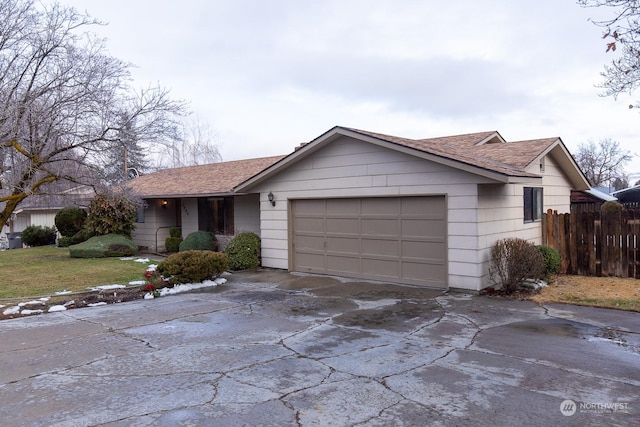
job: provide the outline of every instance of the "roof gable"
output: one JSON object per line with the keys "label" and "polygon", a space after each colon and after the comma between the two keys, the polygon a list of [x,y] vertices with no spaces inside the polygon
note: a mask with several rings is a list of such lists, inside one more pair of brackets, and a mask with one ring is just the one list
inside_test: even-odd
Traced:
{"label": "roof gable", "polygon": [[435,138],[419,139],[411,139],[343,127],[334,127],[309,143],[302,145],[295,151],[276,164],[259,173],[236,187],[237,191],[246,191],[254,185],[266,179],[338,138],[346,136],[402,152],[492,179],[498,182],[510,183],[517,182],[536,182],[541,179],[540,175],[528,172],[526,168],[537,159],[553,151],[555,157],[560,158],[560,164],[576,189],[588,189],[587,180],[577,166],[559,138],[553,138],[516,142],[508,142],[496,131],[492,131]]}

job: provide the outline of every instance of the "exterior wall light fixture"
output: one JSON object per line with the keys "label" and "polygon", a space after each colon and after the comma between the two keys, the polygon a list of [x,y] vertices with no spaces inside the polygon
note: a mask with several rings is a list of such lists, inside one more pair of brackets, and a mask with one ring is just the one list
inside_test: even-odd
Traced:
{"label": "exterior wall light fixture", "polygon": [[275,197],[273,193],[271,192],[269,192],[268,197],[268,199],[272,206],[275,206],[276,204]]}
{"label": "exterior wall light fixture", "polygon": [[161,203],[162,208],[166,209],[168,205],[168,200],[164,199],[163,200],[162,198]]}

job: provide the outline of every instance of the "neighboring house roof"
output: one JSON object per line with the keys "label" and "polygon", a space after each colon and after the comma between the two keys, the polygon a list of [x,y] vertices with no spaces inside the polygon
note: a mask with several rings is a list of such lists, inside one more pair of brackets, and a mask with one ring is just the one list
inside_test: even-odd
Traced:
{"label": "neighboring house roof", "polygon": [[529,172],[525,169],[549,153],[558,163],[576,190],[585,190],[589,188],[587,180],[559,137],[515,142],[507,142],[497,131],[493,131],[426,139],[411,139],[337,126],[310,142],[301,146],[281,161],[264,170],[236,187],[236,191],[246,191],[252,186],[264,180],[329,143],[344,136],[350,137],[439,163],[505,183],[534,183],[540,181],[541,175]]}
{"label": "neighboring house roof", "polygon": [[195,197],[202,196],[227,195],[233,194],[233,188],[240,183],[280,160],[285,156],[267,157],[216,163],[167,169],[161,170],[147,175],[143,175],[128,182],[127,186],[139,196],[145,198]]}
{"label": "neighboring house roof", "polygon": [[603,201],[616,201],[617,197],[611,195],[598,190],[596,188],[592,188],[588,190],[585,190],[585,192]]}
{"label": "neighboring house roof", "polygon": [[626,193],[640,191],[640,185],[637,185],[630,187],[613,192],[612,195],[618,197]]}

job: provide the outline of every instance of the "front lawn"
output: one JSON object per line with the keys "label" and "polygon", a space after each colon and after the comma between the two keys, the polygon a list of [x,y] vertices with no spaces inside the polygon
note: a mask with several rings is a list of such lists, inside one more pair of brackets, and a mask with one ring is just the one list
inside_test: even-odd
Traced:
{"label": "front lawn", "polygon": [[70,291],[84,291],[88,288],[102,285],[119,284],[126,285],[132,281],[143,280],[143,274],[149,263],[143,263],[131,261],[124,261],[119,258],[97,258],[93,259],[73,258],[69,257],[69,249],[51,246],[29,248],[0,251],[0,299],[43,296],[52,295],[56,292],[65,290]]}

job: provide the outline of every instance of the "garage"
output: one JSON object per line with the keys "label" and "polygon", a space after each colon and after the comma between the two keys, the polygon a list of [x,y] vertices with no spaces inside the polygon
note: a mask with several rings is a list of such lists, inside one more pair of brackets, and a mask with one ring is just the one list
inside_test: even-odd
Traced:
{"label": "garage", "polygon": [[413,197],[383,197],[316,199],[300,199],[291,201],[291,270],[296,271],[411,284],[442,288],[447,288],[447,270],[446,266],[447,242],[446,201],[445,196],[417,196]]}

